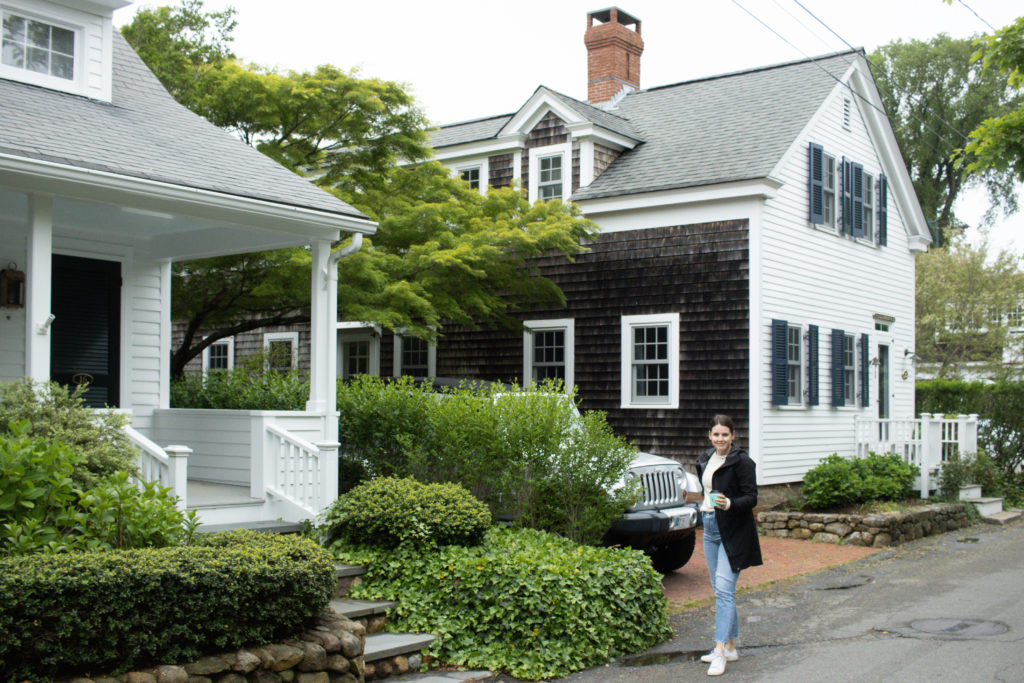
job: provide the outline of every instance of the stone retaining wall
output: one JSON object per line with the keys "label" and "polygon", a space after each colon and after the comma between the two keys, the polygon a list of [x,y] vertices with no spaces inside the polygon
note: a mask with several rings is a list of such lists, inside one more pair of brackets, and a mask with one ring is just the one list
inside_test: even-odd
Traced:
{"label": "stone retaining wall", "polygon": [[294,640],[206,656],[196,661],[177,665],[165,665],[115,676],[81,677],[66,679],[70,683],[364,683],[364,654],[366,626],[328,609],[317,620],[313,627]]}
{"label": "stone retaining wall", "polygon": [[922,506],[908,511],[885,513],[874,513],[869,515],[767,511],[756,513],[757,521],[761,535],[873,547],[884,547],[897,545],[930,535],[965,527],[970,524],[965,504],[940,503]]}

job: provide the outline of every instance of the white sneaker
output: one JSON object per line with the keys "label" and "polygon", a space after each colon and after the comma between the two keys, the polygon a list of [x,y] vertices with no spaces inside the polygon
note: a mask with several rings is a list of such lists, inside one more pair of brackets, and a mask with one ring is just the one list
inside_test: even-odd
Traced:
{"label": "white sneaker", "polygon": [[724,655],[716,650],[711,653],[711,662],[706,675],[712,676],[716,676],[724,674],[726,666],[726,659]]}
{"label": "white sneaker", "polygon": [[[733,662],[738,660],[738,649],[729,649],[727,646],[724,650],[724,655],[727,662]],[[715,650],[713,649],[712,651],[704,655],[700,658],[700,662],[709,663],[712,661]]]}

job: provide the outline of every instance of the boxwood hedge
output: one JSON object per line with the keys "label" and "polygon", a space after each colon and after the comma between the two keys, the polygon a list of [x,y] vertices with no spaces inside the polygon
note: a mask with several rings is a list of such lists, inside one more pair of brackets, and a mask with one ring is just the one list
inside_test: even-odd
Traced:
{"label": "boxwood hedge", "polygon": [[39,680],[78,673],[122,670],[150,663],[172,663],[193,659],[209,651],[241,647],[291,635],[323,610],[330,598],[335,582],[333,558],[309,539],[242,532],[202,535],[192,547],[34,555],[0,559],[0,668],[4,680]]}

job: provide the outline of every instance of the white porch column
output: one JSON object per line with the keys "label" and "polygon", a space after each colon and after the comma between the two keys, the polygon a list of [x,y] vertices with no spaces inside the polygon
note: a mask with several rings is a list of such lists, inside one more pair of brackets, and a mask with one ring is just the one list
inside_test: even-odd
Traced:
{"label": "white porch column", "polygon": [[[306,410],[324,415],[334,413],[336,406],[336,373],[337,265],[331,261],[331,242],[322,240],[312,244],[311,336],[310,363],[310,396],[306,406]],[[332,434],[324,433],[326,441],[336,441],[336,423]],[[331,433],[330,420],[326,419],[326,430]]]}
{"label": "white porch column", "polygon": [[26,277],[26,362],[25,375],[35,381],[48,382],[50,378],[50,344],[52,267],[53,197],[48,195],[30,194],[28,205],[28,229]]}

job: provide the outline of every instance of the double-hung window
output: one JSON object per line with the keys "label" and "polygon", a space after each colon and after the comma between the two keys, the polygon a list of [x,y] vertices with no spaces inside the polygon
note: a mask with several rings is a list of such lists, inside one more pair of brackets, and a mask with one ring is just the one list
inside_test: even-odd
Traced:
{"label": "double-hung window", "polygon": [[887,240],[887,206],[888,184],[883,173],[877,177],[865,171],[862,165],[844,157],[837,161],[836,157],[825,153],[822,146],[812,142],[809,146],[809,219],[811,224],[829,228],[838,227],[838,234],[864,239],[885,247]]}
{"label": "double-hung window", "polygon": [[203,350],[202,360],[204,372],[226,371],[233,369],[234,351],[234,343],[233,336],[216,341]]}
{"label": "double-hung window", "polygon": [[265,362],[267,369],[278,372],[285,373],[297,367],[298,361],[298,332],[275,332],[264,334],[264,344]]}
{"label": "double-hung window", "polygon": [[823,224],[827,227],[834,228],[836,224],[836,162],[835,157],[825,154],[823,157],[823,169],[824,173],[823,184]]}
{"label": "double-hung window", "polygon": [[380,343],[381,331],[379,327],[370,323],[353,321],[338,322],[338,364],[337,369],[338,375],[345,379],[349,379],[358,375],[364,374],[376,376],[380,374]]}
{"label": "double-hung window", "polygon": [[843,334],[843,351],[844,405],[855,405],[855,399],[856,387],[855,382],[856,372],[855,357],[856,359],[854,336],[849,334]]}
{"label": "double-hung window", "polygon": [[563,177],[563,158],[561,154],[540,157],[538,161],[539,176],[538,181],[538,198],[542,200],[562,199]]}
{"label": "double-hung window", "polygon": [[567,390],[574,384],[574,319],[559,319],[555,320],[524,320],[523,349],[524,360],[523,375],[525,381],[538,383],[551,379],[561,380]]}
{"label": "double-hung window", "polygon": [[394,337],[394,355],[393,376],[436,377],[436,345],[419,338],[397,333]]}
{"label": "double-hung window", "polygon": [[647,408],[651,407],[672,408],[678,407],[679,314],[622,316],[622,408]]}
{"label": "double-hung window", "polygon": [[459,170],[459,178],[467,182],[473,190],[474,189],[479,190],[480,186],[480,167],[473,167]]}
{"label": "double-hung window", "polygon": [[863,199],[862,203],[863,209],[863,238],[869,240],[874,240],[874,224],[875,226],[874,201],[875,196],[874,189],[874,177],[870,174],[863,172]]}
{"label": "double-hung window", "polygon": [[784,320],[773,320],[771,330],[771,396],[773,405],[782,406],[803,406],[806,394],[808,406],[818,405],[817,345],[818,329],[816,325],[808,325],[806,334],[801,326],[791,324]]}

